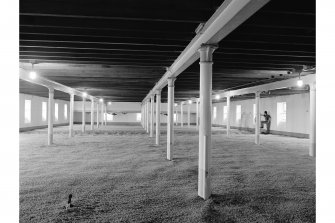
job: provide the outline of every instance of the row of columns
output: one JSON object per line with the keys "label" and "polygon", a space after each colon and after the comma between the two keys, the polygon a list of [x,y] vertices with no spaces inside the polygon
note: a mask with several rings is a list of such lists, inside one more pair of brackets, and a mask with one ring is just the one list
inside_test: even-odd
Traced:
{"label": "row of columns", "polygon": [[[53,143],[53,134],[54,112],[54,90],[53,88],[49,88],[48,109],[48,145],[54,144]],[[97,129],[99,126],[99,122],[101,122],[101,125],[107,125],[107,116],[106,118],[107,111],[107,107],[103,104],[105,103],[101,103],[101,116],[99,120],[99,103],[97,103],[96,117]],[[70,111],[69,118],[69,137],[73,137],[74,135],[73,125],[74,119],[74,94],[70,94],[70,108],[69,113]],[[86,129],[85,114],[85,107],[86,99],[87,98],[83,97],[82,104],[82,125],[81,129],[83,133],[84,133]],[[94,101],[92,98],[91,103],[91,130],[95,129],[94,128]]]}
{"label": "row of columns", "polygon": [[[214,45],[204,45],[199,49],[200,59],[200,96],[199,100],[196,100],[196,125],[199,130],[199,148],[198,171],[198,195],[207,200],[211,194],[210,174],[211,152],[212,102],[212,64],[213,66],[212,54],[217,47]],[[175,78],[173,77],[168,78],[168,107],[167,130],[167,159],[172,161],[173,157],[174,135],[174,86]],[[315,86],[314,82],[310,87],[310,120],[311,124],[310,137],[310,155],[315,157],[316,115],[315,117],[316,110],[315,101],[316,103]],[[154,109],[153,105],[154,101],[152,96],[150,100],[144,102],[142,112],[144,119],[143,125],[147,132],[149,131],[149,113],[151,113],[151,121],[150,135],[152,138],[153,132],[153,119]],[[255,135],[255,143],[260,145],[260,92],[256,92],[255,95],[256,114]],[[155,94],[157,98],[156,103],[156,144],[159,144],[160,128],[159,113],[160,115],[160,92]],[[230,96],[227,96],[227,116],[226,133],[229,138],[230,135]],[[182,128],[183,126],[183,104],[182,102],[180,110],[181,111],[180,122]],[[190,127],[190,105],[188,108],[188,127]],[[149,105],[151,102],[151,110]]]}

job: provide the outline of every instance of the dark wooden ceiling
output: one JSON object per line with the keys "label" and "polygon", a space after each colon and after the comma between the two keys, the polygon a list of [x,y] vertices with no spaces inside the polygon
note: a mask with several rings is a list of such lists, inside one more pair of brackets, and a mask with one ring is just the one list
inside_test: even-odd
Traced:
{"label": "dark wooden ceiling", "polygon": [[[221,4],[223,0],[125,0],[121,1],[109,0],[80,1],[68,0],[20,0],[20,66],[30,70],[32,60],[37,62],[34,67],[40,75],[68,86],[87,91],[91,95],[114,101],[141,101],[165,72],[165,67],[170,66],[195,35],[195,30],[200,22],[206,22]],[[315,1],[290,0],[272,0],[233,32],[219,43],[219,49],[214,52],[213,83],[213,91],[242,88],[296,76],[298,72],[288,73],[304,66],[315,67]],[[175,95],[177,101],[199,96],[199,64],[196,62],[179,75],[176,82]],[[39,87],[20,80],[20,92],[43,96],[47,96],[47,89]],[[56,92],[56,98],[69,99],[68,95]],[[162,99],[166,101],[166,88],[163,88]]]}

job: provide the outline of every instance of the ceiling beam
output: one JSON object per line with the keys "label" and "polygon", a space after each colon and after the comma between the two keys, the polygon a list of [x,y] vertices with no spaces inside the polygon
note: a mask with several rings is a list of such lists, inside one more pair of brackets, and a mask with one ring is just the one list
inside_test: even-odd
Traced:
{"label": "ceiling beam", "polygon": [[[46,78],[40,76],[35,79],[34,80],[29,77],[29,73],[27,70],[20,68],[19,71],[19,78],[28,82],[36,84],[43,86],[47,88],[51,88],[57,90],[70,94],[73,94],[82,97],[84,93],[75,89],[64,85],[54,81],[52,81]],[[98,99],[93,96],[90,95],[86,96],[92,100],[96,100]]]}
{"label": "ceiling beam", "polygon": [[268,0],[259,0],[255,1],[251,0],[240,1],[226,0],[222,4],[212,16],[206,23],[202,29],[192,40],[189,44],[175,61],[168,69],[167,71],[155,86],[150,92],[143,100],[143,101],[151,96],[151,92],[155,92],[156,90],[161,89],[167,84],[167,79],[170,77],[176,77],[199,58],[198,50],[202,44],[216,44],[225,37],[257,11],[267,3],[270,1]]}

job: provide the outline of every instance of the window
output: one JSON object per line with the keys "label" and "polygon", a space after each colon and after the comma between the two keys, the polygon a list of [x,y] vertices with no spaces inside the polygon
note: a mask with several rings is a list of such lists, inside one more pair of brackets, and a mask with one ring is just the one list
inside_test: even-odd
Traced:
{"label": "window", "polygon": [[136,116],[136,121],[141,121],[141,113],[137,113]]}
{"label": "window", "polygon": [[223,119],[226,120],[227,119],[227,115],[228,111],[227,110],[227,106],[224,106],[223,109]]}
{"label": "window", "polygon": [[256,104],[253,104],[253,124],[257,123],[256,122]]}
{"label": "window", "polygon": [[113,117],[115,117],[111,114],[107,113],[107,121],[113,121]]}
{"label": "window", "polygon": [[281,123],[286,123],[286,102],[278,102],[277,105],[277,125]]}
{"label": "window", "polygon": [[64,107],[64,119],[67,120],[67,104],[65,104]]}
{"label": "window", "polygon": [[215,107],[213,107],[213,119],[216,119],[217,113],[217,108]]}
{"label": "window", "polygon": [[177,120],[177,115],[178,114],[174,113],[174,122],[178,121]]}
{"label": "window", "polygon": [[31,100],[25,100],[25,106],[24,104],[25,108],[24,106],[25,110],[25,119],[24,123],[31,123]]}
{"label": "window", "polygon": [[241,119],[241,105],[236,105],[236,121],[240,121]]}
{"label": "window", "polygon": [[42,102],[42,121],[46,121],[47,119],[47,102]]}
{"label": "window", "polygon": [[55,121],[58,121],[58,103],[55,103]]}

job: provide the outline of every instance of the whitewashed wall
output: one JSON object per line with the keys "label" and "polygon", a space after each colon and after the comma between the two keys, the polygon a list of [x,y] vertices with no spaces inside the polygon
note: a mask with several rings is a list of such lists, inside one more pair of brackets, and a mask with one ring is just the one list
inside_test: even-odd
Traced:
{"label": "whitewashed wall", "polygon": [[[45,121],[42,120],[42,102],[47,102],[48,105],[48,98],[47,98],[36,96],[25,94],[20,94],[19,98],[20,98],[19,110],[20,110],[19,114],[19,118],[20,128],[36,127],[45,126],[47,125],[47,120]],[[64,124],[69,123],[69,103],[68,101],[58,100],[54,100],[55,103],[58,103],[58,120],[57,122],[54,118],[54,124]],[[31,100],[31,122],[29,123],[25,123],[25,113],[24,115],[25,110],[24,105],[25,107],[25,100]],[[65,119],[64,114],[64,104],[67,104],[67,119]]]}
{"label": "whitewashed wall", "polygon": [[[309,93],[305,93],[303,94],[299,94],[282,96],[265,98],[261,98],[260,103],[260,112],[262,113],[266,110],[271,116],[271,130],[287,132],[309,134]],[[251,99],[249,100],[235,101],[231,101],[230,120],[231,126],[236,127],[254,128],[253,115],[253,104],[255,104],[255,100]],[[225,102],[223,103],[213,103],[213,107],[217,107],[217,116],[214,120],[213,116],[213,124],[226,125],[227,120],[223,120],[223,106],[227,106]],[[284,123],[277,124],[277,102],[286,102],[286,122]],[[238,123],[236,120],[236,105],[241,105],[241,119]]]}

